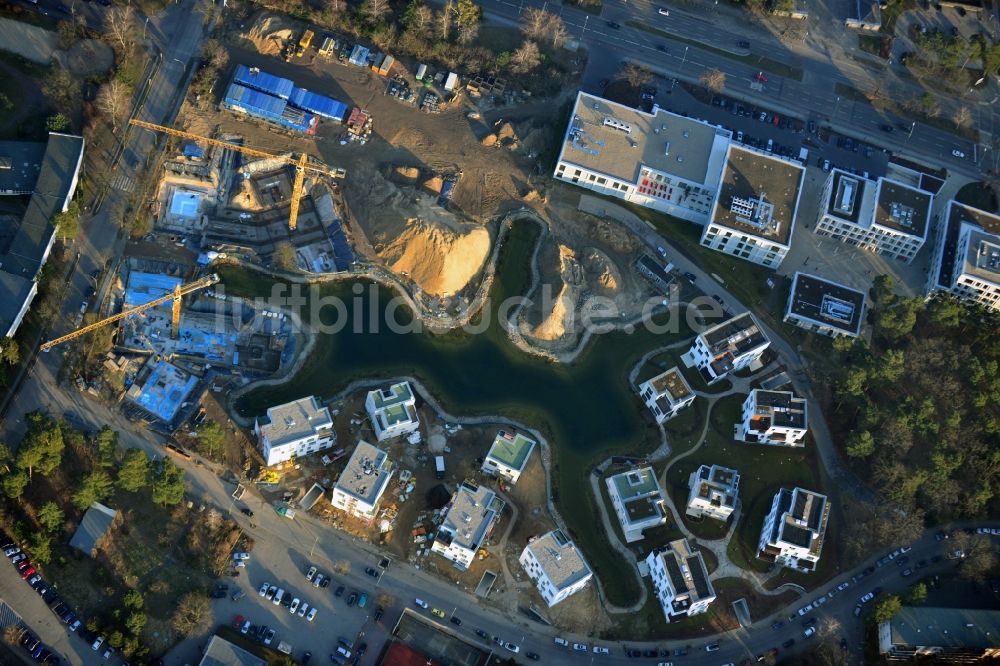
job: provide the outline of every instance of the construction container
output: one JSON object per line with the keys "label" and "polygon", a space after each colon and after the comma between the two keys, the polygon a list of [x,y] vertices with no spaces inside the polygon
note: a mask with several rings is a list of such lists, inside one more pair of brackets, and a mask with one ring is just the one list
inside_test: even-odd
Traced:
{"label": "construction container", "polygon": [[344,103],[325,96],[313,93],[303,88],[296,87],[289,100],[290,105],[306,111],[311,112],[321,117],[342,123],[347,116],[348,106]]}
{"label": "construction container", "polygon": [[369,49],[360,45],[356,45],[353,50],[349,58],[349,62],[354,65],[364,67],[368,65]]}
{"label": "construction container", "polygon": [[421,81],[427,73],[428,68],[426,64],[420,64],[417,69],[415,77],[417,81]]}
{"label": "construction container", "polygon": [[331,56],[336,47],[336,41],[331,37],[325,37],[318,52],[322,56],[327,57]]}
{"label": "construction container", "polygon": [[298,49],[297,56],[302,57],[311,44],[314,34],[313,30],[305,30],[302,37],[300,39],[298,45]]}
{"label": "construction container", "polygon": [[291,80],[275,76],[255,68],[251,69],[244,65],[237,65],[233,80],[236,83],[251,89],[266,93],[282,99],[288,99],[295,86]]}
{"label": "construction container", "polygon": [[444,84],[444,90],[450,92],[454,90],[458,86],[459,80],[458,75],[452,71],[448,75],[446,80]]}
{"label": "construction container", "polygon": [[389,76],[391,72],[393,65],[395,62],[395,58],[390,55],[386,55],[384,59],[378,68],[377,73],[383,76]]}
{"label": "construction container", "polygon": [[223,101],[223,106],[228,109],[250,115],[296,131],[308,133],[314,133],[317,122],[317,118],[313,114],[288,107],[286,100],[233,83],[229,88]]}

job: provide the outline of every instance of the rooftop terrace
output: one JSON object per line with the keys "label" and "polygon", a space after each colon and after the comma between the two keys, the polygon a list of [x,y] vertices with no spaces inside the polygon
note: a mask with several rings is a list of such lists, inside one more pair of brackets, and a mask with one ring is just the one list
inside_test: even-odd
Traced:
{"label": "rooftop terrace", "polygon": [[860,291],[808,274],[797,272],[794,277],[789,302],[789,308],[791,312],[803,318],[857,335],[862,327],[865,295]]}
{"label": "rooftop terrace", "polygon": [[878,186],[874,222],[879,225],[893,230],[921,238],[925,238],[929,220],[932,198],[930,194],[909,186],[881,177]]}
{"label": "rooftop terrace", "polygon": [[359,441],[338,480],[335,487],[339,490],[368,504],[375,504],[391,477],[392,471],[386,452],[364,441]]}
{"label": "rooftop terrace", "polygon": [[535,444],[533,440],[520,433],[511,433],[501,430],[497,435],[487,455],[495,459],[510,468],[518,470],[522,470]]}
{"label": "rooftop terrace", "polygon": [[656,393],[669,395],[674,402],[678,401],[691,395],[692,391],[678,368],[675,367],[649,380],[651,385]]}
{"label": "rooftop terrace", "polygon": [[308,396],[291,402],[269,408],[265,416],[259,420],[260,430],[273,447],[297,441],[313,435],[319,430],[332,428],[333,423],[328,409],[317,402],[315,396]]}
{"label": "rooftop terrace", "polygon": [[527,547],[539,563],[552,584],[561,589],[566,587],[591,574],[590,569],[579,550],[561,530],[555,530],[539,537],[530,543]]}

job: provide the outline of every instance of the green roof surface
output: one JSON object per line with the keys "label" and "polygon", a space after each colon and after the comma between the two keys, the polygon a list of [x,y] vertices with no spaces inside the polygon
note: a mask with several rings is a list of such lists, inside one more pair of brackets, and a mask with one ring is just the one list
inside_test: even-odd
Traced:
{"label": "green roof surface", "polygon": [[391,386],[386,390],[381,390],[371,391],[374,395],[374,402],[377,409],[383,409],[406,402],[412,399],[412,392],[407,382],[401,382]]}
{"label": "green roof surface", "polygon": [[488,456],[493,458],[513,469],[521,471],[536,442],[519,433],[513,434],[500,430],[489,451]]}
{"label": "green roof surface", "polygon": [[612,477],[615,487],[620,498],[624,501],[631,498],[646,495],[659,489],[656,479],[652,472],[652,468],[648,467],[628,471]]}

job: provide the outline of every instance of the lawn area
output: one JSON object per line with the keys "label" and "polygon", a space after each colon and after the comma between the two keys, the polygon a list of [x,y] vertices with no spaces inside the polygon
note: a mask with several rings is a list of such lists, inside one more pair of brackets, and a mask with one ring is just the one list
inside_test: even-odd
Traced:
{"label": "lawn area", "polygon": [[687,408],[683,410],[675,417],[664,424],[671,449],[671,454],[674,456],[687,450],[696,443],[704,422],[708,403],[705,399],[699,397]]}
{"label": "lawn area", "polygon": [[629,27],[685,44],[727,59],[743,63],[764,71],[798,81],[803,79],[803,68],[764,56],[752,55],[740,55],[724,49],[719,49],[699,40],[687,38],[654,27],[639,21],[625,21]]}
{"label": "lawn area", "polygon": [[[740,522],[728,547],[728,555],[737,566],[760,572],[766,572],[770,565],[755,558],[757,542],[764,517],[769,510],[775,492],[781,487],[799,487],[824,492],[816,458],[815,445],[809,442],[804,450],[742,444],[733,440],[733,427],[739,418],[744,395],[723,397],[713,408],[705,443],[696,453],[682,460],[671,468],[666,477],[667,489],[678,505],[683,506],[686,501],[688,477],[702,464],[718,464],[735,469],[741,474],[740,499],[742,506]],[[831,549],[821,561],[821,570],[826,559],[832,563],[836,558]],[[831,529],[827,536],[827,546],[834,542],[832,527],[835,522],[831,515]],[[698,529],[688,521],[688,526],[694,533]]]}

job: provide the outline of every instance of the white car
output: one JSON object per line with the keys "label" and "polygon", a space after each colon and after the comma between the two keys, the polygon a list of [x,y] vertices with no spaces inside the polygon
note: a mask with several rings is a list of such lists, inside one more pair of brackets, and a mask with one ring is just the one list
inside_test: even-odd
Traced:
{"label": "white car", "polygon": [[736,141],[740,143],[742,143],[744,138],[744,134],[743,131],[737,131],[736,136]]}
{"label": "white car", "polygon": [[900,553],[904,554],[911,551],[913,547],[909,546],[904,546],[899,549]]}
{"label": "white car", "polygon": [[299,617],[304,617],[306,613],[309,609],[309,604],[304,602],[303,602],[299,608],[298,613],[297,613]]}
{"label": "white car", "polygon": [[719,650],[721,646],[717,643],[713,643],[705,646],[705,651],[708,652],[714,652]]}
{"label": "white car", "polygon": [[848,588],[850,584],[850,583],[846,581],[838,585],[836,589],[839,591],[842,591]]}
{"label": "white car", "polygon": [[310,609],[306,616],[306,620],[310,622],[311,622],[315,619],[317,612],[317,608],[313,607],[314,608]]}
{"label": "white car", "polygon": [[808,638],[812,636],[816,633],[816,628],[814,627],[808,627],[803,633],[803,637]]}
{"label": "white car", "polygon": [[414,601],[415,605],[425,610],[429,608],[429,604],[421,599],[417,598]]}
{"label": "white car", "polygon": [[554,643],[562,647],[569,647],[570,643],[565,639],[558,637],[554,639]]}
{"label": "white car", "polygon": [[317,588],[320,586],[325,577],[322,573],[317,573],[313,580],[313,586]]}
{"label": "white car", "polygon": [[259,595],[260,597],[264,597],[266,596],[270,586],[270,584],[266,582],[261,585],[261,586],[259,590]]}
{"label": "white car", "polygon": [[593,649],[593,653],[598,654],[609,654],[609,650],[607,647],[599,646],[594,646]]}
{"label": "white car", "polygon": [[246,568],[246,562],[242,560],[235,560],[233,563],[234,568]]}
{"label": "white car", "polygon": [[250,559],[250,554],[247,552],[240,551],[242,552],[236,552],[232,555],[234,560],[245,561]]}
{"label": "white car", "polygon": [[587,651],[588,647],[586,644],[574,643],[572,647],[574,651],[578,651],[585,652]]}
{"label": "white car", "polygon": [[511,642],[506,642],[503,647],[507,650],[513,653],[517,654],[520,650],[519,646]]}
{"label": "white car", "polygon": [[276,633],[274,629],[269,629],[264,639],[264,645],[270,646],[275,637],[275,633]]}
{"label": "white car", "polygon": [[813,601],[813,608],[817,608],[819,607],[827,601],[827,597],[820,597]]}
{"label": "white car", "polygon": [[240,630],[241,634],[247,635],[249,631],[252,624],[250,620],[246,620],[243,624]]}
{"label": "white car", "polygon": [[869,592],[860,598],[859,603],[864,604],[872,600],[875,596],[873,592]]}
{"label": "white car", "polygon": [[295,614],[299,608],[301,601],[299,598],[294,598],[289,606],[289,610],[290,614]]}
{"label": "white car", "polygon": [[953,149],[951,153],[953,155],[952,156],[960,158],[965,158],[965,153],[957,149]]}
{"label": "white car", "polygon": [[663,8],[659,8],[658,11],[659,14],[665,16],[669,16],[669,12],[667,9]]}
{"label": "white car", "polygon": [[316,575],[318,571],[317,567],[311,566],[306,575],[306,581],[312,581]]}
{"label": "white car", "polygon": [[274,595],[272,602],[275,605],[280,605],[285,592],[283,588],[279,588]]}
{"label": "white car", "polygon": [[103,636],[99,636],[94,641],[91,646],[93,651],[98,651],[103,644],[105,639]]}
{"label": "white car", "polygon": [[802,608],[801,608],[797,611],[799,616],[803,616],[805,615],[813,609],[813,606],[814,605],[810,604],[806,606]]}

